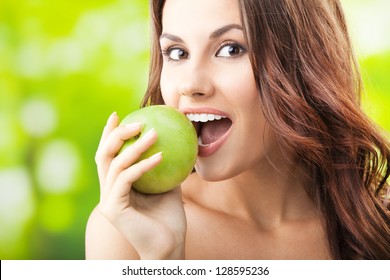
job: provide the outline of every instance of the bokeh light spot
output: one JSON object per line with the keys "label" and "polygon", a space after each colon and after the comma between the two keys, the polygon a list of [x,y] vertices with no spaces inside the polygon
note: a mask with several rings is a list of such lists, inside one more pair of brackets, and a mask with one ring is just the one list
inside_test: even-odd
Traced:
{"label": "bokeh light spot", "polygon": [[43,76],[45,72],[45,65],[44,63],[45,53],[43,45],[37,40],[33,40],[28,42],[27,42],[20,48],[18,57],[17,58],[16,67],[21,77],[22,76],[32,78],[37,78]]}
{"label": "bokeh light spot", "polygon": [[4,169],[0,169],[0,222],[1,226],[0,235],[0,241],[11,241],[17,239],[21,233],[20,228],[25,223],[34,215],[35,209],[35,204],[33,198],[32,184],[30,176],[27,170],[23,167],[15,167],[17,168]]}
{"label": "bokeh light spot", "polygon": [[56,111],[54,107],[50,102],[46,100],[35,99],[31,99],[26,101],[23,105],[21,109],[20,116],[22,125],[26,132],[32,136],[36,137],[40,137],[45,136],[52,132],[55,128],[57,124],[57,115]]}
{"label": "bokeh light spot", "polygon": [[83,47],[75,41],[70,38],[66,39],[58,40],[53,43],[48,52],[47,59],[47,63],[49,68],[53,71],[57,71],[62,74],[67,74],[79,71],[82,67],[84,63],[83,58],[84,60]]}
{"label": "bokeh light spot", "polygon": [[359,1],[358,6],[355,0],[343,0],[342,4],[344,8],[350,30],[350,34],[354,41],[354,46],[360,56],[366,56],[385,51],[390,49],[390,35],[388,37],[390,25],[390,17],[387,15],[390,8],[390,1],[386,0],[364,1]]}
{"label": "bokeh light spot", "polygon": [[55,140],[46,145],[40,152],[37,165],[36,174],[39,187],[44,191],[48,193],[64,193],[72,190],[76,180],[80,166],[80,156],[77,150],[73,144],[66,140]]}

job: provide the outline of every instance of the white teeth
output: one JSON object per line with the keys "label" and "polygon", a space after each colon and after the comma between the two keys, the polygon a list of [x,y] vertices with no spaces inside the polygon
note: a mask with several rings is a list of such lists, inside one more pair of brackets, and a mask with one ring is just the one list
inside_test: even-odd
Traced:
{"label": "white teeth", "polygon": [[200,113],[202,114],[188,113],[190,114],[186,114],[187,118],[191,121],[198,122],[204,122],[217,120],[221,120],[222,118],[226,118],[226,116],[216,115],[217,114],[212,114]]}
{"label": "white teeth", "polygon": [[200,114],[200,121],[203,122],[207,122],[208,120],[208,115],[206,114]]}

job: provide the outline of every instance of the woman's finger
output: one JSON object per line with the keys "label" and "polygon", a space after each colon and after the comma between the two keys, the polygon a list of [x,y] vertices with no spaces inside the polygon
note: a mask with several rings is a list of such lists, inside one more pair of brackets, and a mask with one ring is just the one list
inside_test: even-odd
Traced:
{"label": "woman's finger", "polygon": [[162,159],[162,152],[158,152],[150,157],[139,162],[131,166],[122,172],[118,177],[111,190],[109,195],[112,199],[116,201],[120,201],[125,198],[124,202],[129,204],[128,196],[131,189],[131,183],[136,181],[146,172],[152,169],[160,163]]}
{"label": "woman's finger", "polygon": [[115,127],[117,127],[119,123],[119,119],[117,113],[115,112],[113,112],[109,117],[105,126],[100,140],[98,148],[104,143],[107,138],[107,137]]}
{"label": "woman's finger", "polygon": [[140,156],[156,142],[157,138],[157,134],[153,128],[144,135],[133,144],[125,149],[122,153],[117,156],[112,160],[108,170],[105,183],[106,187],[103,193],[102,191],[102,196],[106,195],[110,190],[110,186],[112,186],[121,172],[128,168],[138,160]]}
{"label": "woman's finger", "polygon": [[119,119],[116,112],[113,112],[109,117],[103,130],[95,156],[95,161],[98,167],[98,171],[99,181],[100,183],[104,182],[103,178],[103,173],[99,171],[101,147],[106,140],[109,134],[118,126],[119,120]]}
{"label": "woman's finger", "polygon": [[139,134],[142,126],[142,124],[137,122],[125,126],[121,126],[117,127],[108,134],[106,139],[98,149],[95,158],[98,170],[100,183],[101,186],[105,184],[106,176],[112,161],[115,157],[119,151],[125,141]]}

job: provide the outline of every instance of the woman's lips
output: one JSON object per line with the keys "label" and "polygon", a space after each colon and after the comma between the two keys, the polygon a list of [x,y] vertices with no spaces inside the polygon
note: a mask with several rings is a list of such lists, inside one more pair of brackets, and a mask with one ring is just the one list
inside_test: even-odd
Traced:
{"label": "woman's lips", "polygon": [[[199,144],[198,147],[198,156],[202,157],[206,157],[210,156],[216,152],[224,143],[228,137],[231,131],[232,124],[231,120],[225,112],[212,108],[186,108],[181,110],[193,123],[197,131]],[[208,126],[204,133],[206,135],[202,135],[202,126]]]}
{"label": "woman's lips", "polygon": [[209,144],[202,145],[198,145],[198,156],[202,157],[206,157],[210,156],[216,152],[224,143],[230,134],[231,128],[231,126],[223,135],[214,142],[213,142]]}

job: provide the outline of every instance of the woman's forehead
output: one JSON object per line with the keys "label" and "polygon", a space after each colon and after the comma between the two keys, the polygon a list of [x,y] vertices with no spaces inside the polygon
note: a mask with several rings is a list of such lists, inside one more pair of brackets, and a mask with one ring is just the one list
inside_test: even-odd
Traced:
{"label": "woman's forehead", "polygon": [[239,4],[237,0],[189,0],[166,0],[163,10],[162,25],[164,30],[171,32],[186,30],[188,31],[196,29],[205,29],[210,28],[210,31],[228,24],[241,24],[241,18]]}

